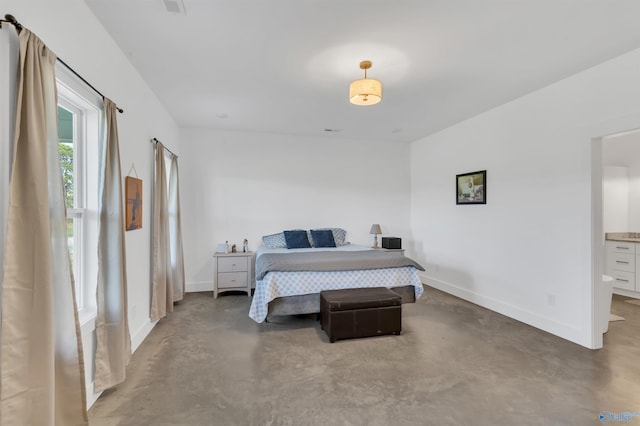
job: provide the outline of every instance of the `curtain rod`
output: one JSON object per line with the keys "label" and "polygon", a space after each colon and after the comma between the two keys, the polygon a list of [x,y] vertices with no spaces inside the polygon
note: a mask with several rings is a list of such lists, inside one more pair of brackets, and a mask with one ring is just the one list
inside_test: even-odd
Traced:
{"label": "curtain rod", "polygon": [[166,150],[172,155],[177,158],[179,158],[179,156],[174,153],[170,150],[161,142],[155,137],[150,140],[151,143],[161,144],[165,150]]}
{"label": "curtain rod", "polygon": [[[58,58],[56,54],[57,61],[58,61],[83,82],[104,99],[105,99],[105,96],[84,78],[59,57]],[[24,27],[18,22],[14,16],[10,14],[6,14],[4,19],[0,19],[0,28],[2,28],[2,23],[6,23],[10,24],[14,26],[19,33]],[[119,113],[123,113],[125,111],[117,106],[115,107]]]}

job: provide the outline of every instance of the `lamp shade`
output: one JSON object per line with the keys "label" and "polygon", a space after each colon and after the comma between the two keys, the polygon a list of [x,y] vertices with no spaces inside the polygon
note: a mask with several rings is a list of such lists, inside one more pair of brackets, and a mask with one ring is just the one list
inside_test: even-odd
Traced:
{"label": "lamp shade", "polygon": [[379,224],[374,224],[371,226],[370,233],[371,234],[376,234],[374,235],[382,234],[381,228]]}
{"label": "lamp shade", "polygon": [[352,104],[365,106],[370,105],[374,105],[380,102],[382,98],[382,85],[380,81],[375,79],[363,78],[365,79],[355,80],[350,84],[349,97]]}
{"label": "lamp shade", "polygon": [[372,67],[372,62],[367,60],[360,62],[360,67],[364,72],[364,79],[355,80],[350,84],[349,95],[350,102],[353,104],[363,106],[374,105],[380,102],[382,98],[382,85],[380,81],[373,79],[367,79],[367,70]]}

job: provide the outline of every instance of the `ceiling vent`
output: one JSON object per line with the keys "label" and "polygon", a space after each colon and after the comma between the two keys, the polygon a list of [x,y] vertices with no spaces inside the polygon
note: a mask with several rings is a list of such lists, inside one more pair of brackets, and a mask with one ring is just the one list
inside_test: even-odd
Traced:
{"label": "ceiling vent", "polygon": [[177,13],[185,15],[186,13],[186,9],[183,0],[163,0],[166,10],[171,13]]}

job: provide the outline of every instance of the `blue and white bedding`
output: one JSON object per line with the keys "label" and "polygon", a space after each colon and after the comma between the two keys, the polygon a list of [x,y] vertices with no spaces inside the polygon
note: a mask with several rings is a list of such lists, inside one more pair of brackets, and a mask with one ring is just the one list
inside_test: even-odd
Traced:
{"label": "blue and white bedding", "polygon": [[[266,319],[268,312],[268,303],[277,298],[281,297],[312,294],[318,293],[323,290],[370,287],[379,287],[383,282],[386,287],[402,287],[410,285],[414,287],[416,300],[423,294],[423,287],[415,267],[408,266],[394,268],[334,271],[273,271],[266,273],[263,279],[256,282],[256,286],[249,314],[252,319],[260,323]],[[372,250],[367,247],[349,244],[335,248],[322,248],[296,249],[295,252],[328,250],[333,251],[353,251]],[[291,250],[283,249],[268,249],[262,246],[257,252],[257,258],[265,253],[291,253]]]}

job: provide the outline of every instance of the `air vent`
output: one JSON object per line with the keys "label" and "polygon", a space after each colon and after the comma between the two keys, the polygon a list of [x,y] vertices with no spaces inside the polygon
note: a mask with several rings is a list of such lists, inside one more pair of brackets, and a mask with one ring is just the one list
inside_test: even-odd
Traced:
{"label": "air vent", "polygon": [[163,0],[164,2],[165,7],[168,12],[173,13],[186,14],[186,9],[183,0]]}

